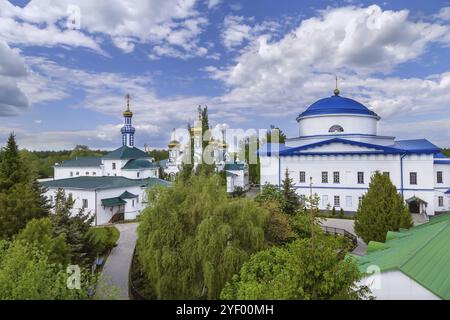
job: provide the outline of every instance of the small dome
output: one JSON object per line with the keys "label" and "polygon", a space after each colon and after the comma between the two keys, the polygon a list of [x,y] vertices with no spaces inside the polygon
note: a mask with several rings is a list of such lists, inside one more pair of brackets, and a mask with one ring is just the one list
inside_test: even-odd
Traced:
{"label": "small dome", "polygon": [[317,101],[311,105],[303,112],[297,117],[297,121],[303,117],[316,115],[337,114],[353,114],[375,116],[373,117],[380,118],[376,113],[372,111],[362,104],[352,99],[339,96],[337,93],[333,96],[321,99]]}

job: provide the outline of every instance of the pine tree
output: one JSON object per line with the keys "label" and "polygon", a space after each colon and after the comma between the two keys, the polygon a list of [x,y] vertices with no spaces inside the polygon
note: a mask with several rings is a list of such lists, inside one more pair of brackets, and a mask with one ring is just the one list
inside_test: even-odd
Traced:
{"label": "pine tree", "polygon": [[355,230],[358,236],[362,237],[365,242],[374,241],[385,242],[387,231],[397,231],[401,228],[408,228],[412,226],[412,219],[407,207],[405,206],[403,198],[398,192],[388,176],[378,172],[373,175],[370,183],[368,192],[362,197],[362,201],[355,217]]}
{"label": "pine tree", "polygon": [[75,215],[72,214],[72,210],[74,202],[71,196],[66,197],[63,189],[58,189],[55,198],[54,213],[50,217],[54,227],[54,231],[57,236],[65,234],[67,243],[70,244],[72,256],[72,263],[86,265],[90,263],[94,257],[91,254],[90,241],[88,234],[93,221],[94,217],[81,210]]}
{"label": "pine tree", "polygon": [[7,145],[0,154],[0,239],[9,239],[20,231],[31,219],[44,217],[48,215],[49,211],[49,206],[47,200],[44,195],[45,191],[39,184],[36,179],[36,173],[33,172],[28,164],[23,162],[18,151],[18,147],[16,143],[14,134],[10,134]]}
{"label": "pine tree", "polygon": [[8,138],[6,146],[0,154],[0,192],[5,192],[11,189],[15,185],[19,183],[23,183],[28,182],[27,178],[29,173],[27,168],[20,158],[18,146],[17,146],[14,133],[11,133]]}
{"label": "pine tree", "polygon": [[300,200],[298,195],[293,185],[293,180],[294,179],[290,178],[288,169],[286,169],[285,173],[285,177],[283,181],[282,182],[282,193],[284,200],[283,210],[286,214],[293,215],[295,214],[300,207]]}

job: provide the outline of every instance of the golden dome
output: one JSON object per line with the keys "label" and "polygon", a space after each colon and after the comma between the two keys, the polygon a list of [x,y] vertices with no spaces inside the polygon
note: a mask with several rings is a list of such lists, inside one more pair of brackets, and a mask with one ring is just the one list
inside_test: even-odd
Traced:
{"label": "golden dome", "polygon": [[131,117],[133,116],[133,112],[130,109],[130,95],[128,94],[126,95],[127,103],[127,109],[123,112],[123,116],[126,117]]}
{"label": "golden dome", "polygon": [[176,140],[173,140],[169,142],[168,146],[169,148],[173,148],[179,146],[180,143]]}

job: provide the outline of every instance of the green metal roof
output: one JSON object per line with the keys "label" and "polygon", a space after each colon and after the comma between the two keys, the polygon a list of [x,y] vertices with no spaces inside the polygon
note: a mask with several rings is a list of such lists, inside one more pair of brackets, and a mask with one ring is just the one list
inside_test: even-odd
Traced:
{"label": "green metal roof", "polygon": [[158,168],[158,165],[149,161],[150,160],[140,159],[131,159],[133,160],[129,160],[122,169],[127,170],[145,169],[154,168]]}
{"label": "green metal roof", "polygon": [[163,180],[155,178],[141,179],[130,179],[122,177],[112,176],[103,176],[99,177],[85,176],[79,177],[46,181],[41,183],[44,186],[48,188],[80,189],[95,190],[109,189],[120,188],[125,188],[133,186],[146,186],[150,187],[154,185],[167,185],[167,182]]}
{"label": "green metal roof", "polygon": [[101,157],[79,157],[75,159],[66,160],[54,166],[59,167],[97,167],[101,165]]}
{"label": "green metal roof", "polygon": [[126,191],[119,196],[122,199],[130,199],[138,197],[138,196],[127,191]]}
{"label": "green metal roof", "polygon": [[387,248],[371,249],[373,251],[362,257],[352,255],[357,261],[359,265],[360,271],[365,272],[370,265],[375,265],[379,266],[382,272],[392,270],[399,270],[412,279],[438,296],[443,299],[450,299],[450,212],[431,219],[428,223],[414,227],[408,230],[403,230],[394,234],[390,234],[391,239],[386,242]]}
{"label": "green metal roof", "polygon": [[103,206],[108,207],[117,206],[126,204],[126,201],[123,200],[119,197],[113,197],[115,198],[111,198],[103,199],[101,201]]}
{"label": "green metal roof", "polygon": [[245,163],[226,163],[225,166],[225,170],[243,170],[245,167]]}
{"label": "green metal roof", "polygon": [[143,151],[135,147],[134,147],[123,146],[109,153],[102,158],[105,159],[132,159],[147,158],[151,158],[151,156]]}

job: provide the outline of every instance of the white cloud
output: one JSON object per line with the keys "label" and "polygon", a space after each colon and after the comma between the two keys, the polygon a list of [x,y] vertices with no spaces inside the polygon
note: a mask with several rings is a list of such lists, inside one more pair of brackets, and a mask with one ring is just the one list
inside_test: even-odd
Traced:
{"label": "white cloud", "polygon": [[450,20],[450,5],[449,7],[445,7],[441,8],[439,12],[436,16],[436,18],[443,20]]}
{"label": "white cloud", "polygon": [[219,3],[220,5],[221,0],[208,0],[208,8],[210,9],[217,6]]}
{"label": "white cloud", "polygon": [[15,115],[28,108],[29,104],[28,99],[18,85],[18,81],[26,76],[27,74],[25,63],[17,50],[11,49],[4,41],[0,41],[0,116],[8,116]]}
{"label": "white cloud", "polygon": [[[16,7],[7,1],[1,1],[0,6],[0,13],[2,21],[0,25],[0,36],[11,44],[47,46],[59,46],[84,47],[104,54],[101,47],[102,38],[109,37],[116,46],[127,53],[132,52],[137,44],[148,43],[163,46],[172,46],[192,56],[204,55],[205,48],[201,48],[198,43],[198,37],[207,21],[194,9],[196,0],[80,0],[75,3],[71,0],[33,0],[24,8]],[[67,22],[72,20],[76,22],[73,26],[79,25],[81,29],[68,28]]]}
{"label": "white cloud", "polygon": [[235,16],[229,15],[224,18],[224,30],[222,34],[222,39],[225,47],[230,50],[237,46],[239,46],[246,40],[250,39],[252,27],[244,23],[245,18],[241,16]]}

